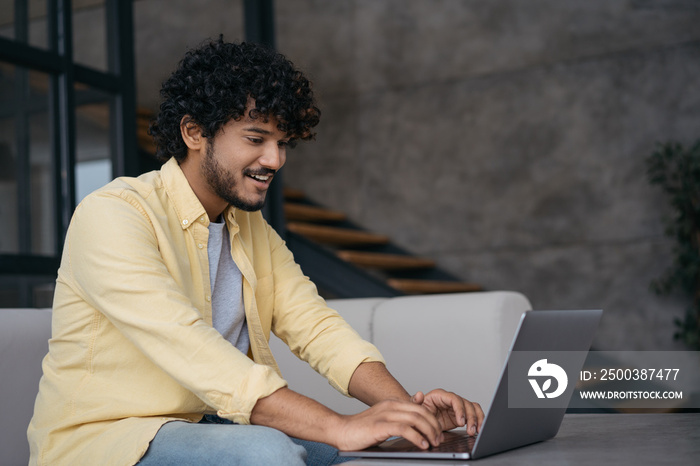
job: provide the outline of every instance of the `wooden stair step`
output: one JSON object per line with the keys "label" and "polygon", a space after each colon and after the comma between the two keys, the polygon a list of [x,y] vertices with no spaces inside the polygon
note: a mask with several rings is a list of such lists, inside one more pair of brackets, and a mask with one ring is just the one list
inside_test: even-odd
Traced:
{"label": "wooden stair step", "polygon": [[152,137],[148,132],[150,126],[150,122],[146,121],[137,121],[137,134],[142,135],[145,137],[153,138]]}
{"label": "wooden stair step", "polygon": [[347,219],[344,213],[323,208],[309,205],[294,203],[285,203],[284,210],[287,221],[299,221],[322,222],[338,222]]}
{"label": "wooden stair step", "polygon": [[479,285],[455,281],[442,281],[428,280],[406,279],[390,279],[386,282],[394,288],[410,294],[425,294],[446,293],[469,292],[479,291],[483,288]]}
{"label": "wooden stair step", "polygon": [[151,119],[154,115],[148,109],[138,108],[136,121],[137,131],[137,138],[138,146],[143,150],[151,154],[155,155],[156,151],[156,146],[152,136],[148,134]]}
{"label": "wooden stair step", "polygon": [[418,269],[435,267],[435,262],[429,259],[405,255],[357,251],[343,250],[336,253],[341,258],[356,265],[360,266],[385,270]]}
{"label": "wooden stair step", "polygon": [[154,117],[154,112],[148,108],[140,106],[136,108],[137,118],[150,118]]}
{"label": "wooden stair step", "polygon": [[155,143],[153,139],[150,135],[139,132],[137,135],[137,141],[139,148],[155,156],[156,152],[156,147]]}
{"label": "wooden stair step", "polygon": [[301,200],[305,198],[305,194],[302,190],[286,187],[284,187],[283,191],[283,195],[285,199],[290,200]]}
{"label": "wooden stair step", "polygon": [[358,230],[310,224],[298,222],[288,222],[287,229],[292,232],[296,233],[314,241],[329,244],[341,246],[360,245],[376,245],[387,244],[389,240],[388,236]]}

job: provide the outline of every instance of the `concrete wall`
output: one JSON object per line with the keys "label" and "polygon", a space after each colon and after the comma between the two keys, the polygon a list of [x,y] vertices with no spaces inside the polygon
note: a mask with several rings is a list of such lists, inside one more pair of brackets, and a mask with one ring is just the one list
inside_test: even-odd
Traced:
{"label": "concrete wall", "polygon": [[[658,141],[677,140],[688,144],[700,135],[700,5],[692,0],[286,0],[276,2],[278,47],[313,78],[323,114],[316,143],[301,144],[289,157],[285,181],[329,206],[346,211],[352,219],[373,230],[391,235],[402,247],[436,259],[443,268],[491,289],[510,289],[525,292],[536,308],[604,308],[606,312],[595,346],[607,349],[679,349],[672,339],[674,317],[683,313],[681,298],[656,298],[647,287],[670,264],[672,244],[664,236],[663,218],[670,214],[662,194],[647,184],[644,161]],[[140,0],[135,3],[137,62],[140,105],[157,108],[159,86],[187,48],[223,31],[228,39],[242,39],[241,1]]]}
{"label": "concrete wall", "polygon": [[656,298],[647,287],[670,264],[672,244],[664,237],[663,217],[670,214],[661,193],[647,184],[644,161],[658,142],[672,139],[688,143],[700,137],[700,3],[689,1],[438,0],[328,1],[294,0],[277,3],[278,47],[313,76],[323,112],[317,142],[299,147],[289,159],[285,174],[287,185],[304,189],[311,197],[342,210],[364,226],[389,235],[405,248],[438,260],[441,267],[492,289],[512,289],[524,292],[537,308],[602,308],[607,311],[595,345],[609,349],[673,349],[673,318],[683,312],[680,298]]}
{"label": "concrete wall", "polygon": [[188,49],[195,47],[208,38],[216,38],[222,33],[227,41],[241,41],[244,37],[242,0],[136,0],[134,4],[134,36],[138,101],[139,105],[157,111],[160,101],[159,92],[163,81],[168,78]]}

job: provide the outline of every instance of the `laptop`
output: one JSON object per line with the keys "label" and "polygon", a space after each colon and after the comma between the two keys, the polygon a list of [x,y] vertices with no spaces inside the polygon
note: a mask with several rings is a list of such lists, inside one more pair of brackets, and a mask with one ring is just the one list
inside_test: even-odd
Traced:
{"label": "laptop", "polygon": [[[476,437],[468,436],[465,429],[456,429],[445,433],[445,441],[439,446],[422,451],[403,438],[390,439],[376,446],[359,451],[340,452],[339,456],[364,458],[405,459],[446,459],[459,460],[480,458],[550,439],[557,434],[573,392],[578,375],[583,365],[602,314],[602,310],[569,310],[565,311],[528,311],[522,315],[496,390],[480,431]],[[509,392],[509,373],[511,380]]]}

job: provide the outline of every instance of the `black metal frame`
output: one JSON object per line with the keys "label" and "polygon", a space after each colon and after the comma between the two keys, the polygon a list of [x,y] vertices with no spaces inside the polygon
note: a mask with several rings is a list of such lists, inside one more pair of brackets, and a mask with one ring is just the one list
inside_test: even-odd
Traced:
{"label": "black metal frame", "polygon": [[[32,254],[30,240],[31,218],[29,164],[27,129],[27,112],[31,110],[31,103],[21,100],[26,93],[20,93],[14,105],[18,123],[17,182],[18,186],[20,249],[18,254],[0,254],[0,275],[17,280],[22,276],[55,278],[65,234],[75,207],[76,102],[83,100],[76,95],[75,84],[81,83],[110,95],[110,141],[113,176],[136,175],[141,171],[136,136],[136,90],[134,74],[133,29],[133,0],[105,0],[107,32],[108,71],[104,72],[73,63],[72,0],[47,0],[48,51],[28,44],[28,0],[15,0],[15,40],[0,38],[0,60],[17,66],[50,74],[50,85],[48,105],[55,186],[55,219],[56,225],[55,254],[50,256]],[[20,293],[20,306],[33,306],[30,291],[23,289]],[[17,73],[17,83],[21,90],[27,86],[26,70]]]}
{"label": "black metal frame", "polygon": [[[271,48],[275,49],[274,0],[244,0],[245,41],[266,45]],[[283,184],[283,171],[279,171],[275,176],[266,196],[266,203],[262,210],[263,215],[268,222],[278,233],[281,237],[286,238],[286,231],[284,213]]]}

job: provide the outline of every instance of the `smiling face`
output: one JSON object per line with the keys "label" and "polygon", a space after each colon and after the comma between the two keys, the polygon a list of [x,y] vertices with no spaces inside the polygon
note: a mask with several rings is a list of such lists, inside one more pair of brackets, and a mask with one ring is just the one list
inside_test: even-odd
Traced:
{"label": "smiling face", "polygon": [[241,210],[252,211],[261,209],[264,204],[267,191],[276,172],[284,165],[289,137],[277,128],[277,120],[271,116],[266,123],[262,118],[254,119],[247,116],[241,119],[228,121],[213,138],[204,138],[196,126],[191,123],[183,124],[183,137],[189,148],[188,158],[181,163],[181,167],[194,191],[205,208],[212,221],[230,204]]}

